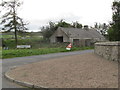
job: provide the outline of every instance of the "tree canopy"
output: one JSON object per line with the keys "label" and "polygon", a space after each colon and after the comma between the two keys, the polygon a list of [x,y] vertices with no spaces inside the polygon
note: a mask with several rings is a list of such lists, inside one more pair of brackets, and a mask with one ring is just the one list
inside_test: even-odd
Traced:
{"label": "tree canopy", "polygon": [[98,30],[103,36],[106,36],[107,35],[107,31],[109,27],[109,25],[105,23],[101,24],[102,23],[97,24],[99,23],[95,23],[94,28]]}
{"label": "tree canopy", "polygon": [[22,4],[23,3],[18,0],[11,0],[9,1],[2,1],[2,4],[1,2],[0,7],[2,7],[2,11],[0,11],[0,14],[2,14],[2,18],[1,16],[0,21],[1,19],[0,24],[3,25],[2,30],[7,31],[11,31],[12,29],[15,33],[15,37],[16,44],[17,46],[17,32],[23,32],[28,29],[25,27],[26,23],[24,23],[22,18],[20,18],[17,14],[17,10]]}
{"label": "tree canopy", "polygon": [[108,29],[109,40],[114,41],[120,41],[120,0],[117,0],[113,2],[112,7],[113,12],[112,19],[113,20],[112,23],[110,23],[111,26],[109,30]]}

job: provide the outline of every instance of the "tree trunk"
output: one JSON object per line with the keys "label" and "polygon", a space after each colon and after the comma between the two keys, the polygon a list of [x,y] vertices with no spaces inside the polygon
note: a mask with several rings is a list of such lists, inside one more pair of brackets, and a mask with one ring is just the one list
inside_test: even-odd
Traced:
{"label": "tree trunk", "polygon": [[16,24],[14,30],[15,28],[15,41],[16,47],[18,43],[17,34],[17,33]]}
{"label": "tree trunk", "polygon": [[15,34],[15,43],[17,47],[18,41],[17,36],[17,32],[16,21],[16,17],[15,4],[15,0],[14,1],[14,3],[13,12],[14,10],[13,15],[14,26]]}

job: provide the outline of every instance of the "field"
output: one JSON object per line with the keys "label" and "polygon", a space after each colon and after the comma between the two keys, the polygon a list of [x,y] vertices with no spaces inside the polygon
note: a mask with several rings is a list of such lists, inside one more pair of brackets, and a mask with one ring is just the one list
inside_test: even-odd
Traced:
{"label": "field", "polygon": [[[2,39],[3,37],[2,43],[6,45],[9,49],[7,50],[2,49],[2,57],[3,59],[6,58],[21,57],[26,56],[39,55],[52,53],[65,52],[70,52],[66,50],[66,46],[70,43],[53,43],[55,44],[49,43],[50,42],[43,39],[43,38],[38,35],[29,36],[25,37],[19,37],[18,41],[18,45],[30,45],[33,47],[30,49],[16,49],[15,42],[14,38],[11,38],[14,36],[8,35],[3,35]],[[71,51],[84,50],[89,49],[93,49],[93,47],[77,47],[73,46],[73,49],[72,47]]]}

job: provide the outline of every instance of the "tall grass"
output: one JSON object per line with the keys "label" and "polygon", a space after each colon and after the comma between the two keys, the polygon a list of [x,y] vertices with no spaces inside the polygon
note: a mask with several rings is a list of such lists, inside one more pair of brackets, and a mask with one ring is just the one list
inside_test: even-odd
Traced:
{"label": "tall grass", "polygon": [[[68,51],[64,48],[40,48],[38,49],[17,49],[3,50],[2,55],[3,60],[5,58],[21,57],[26,56],[39,55],[52,53],[65,52],[70,52]],[[93,49],[93,47],[80,47],[82,48],[78,47],[75,47],[71,49],[71,51],[84,50],[89,49]]]}
{"label": "tall grass", "polygon": [[[9,46],[9,50],[3,50],[2,53],[2,58],[6,58],[21,57],[26,56],[39,55],[52,53],[63,52],[70,52],[65,49],[68,44],[69,43],[50,43],[37,36],[35,37],[36,36],[32,37],[31,37],[23,39],[18,39],[18,45],[30,45],[33,47],[30,49],[16,49],[15,40],[13,39],[3,39],[3,42],[2,43],[6,45],[8,48]],[[76,47],[74,45],[71,51],[81,50],[92,49],[94,48],[92,47]]]}

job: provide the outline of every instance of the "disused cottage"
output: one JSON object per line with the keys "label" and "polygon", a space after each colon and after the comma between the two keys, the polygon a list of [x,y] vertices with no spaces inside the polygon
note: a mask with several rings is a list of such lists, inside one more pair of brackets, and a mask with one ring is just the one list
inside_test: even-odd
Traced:
{"label": "disused cottage", "polygon": [[105,41],[105,40],[104,36],[99,33],[99,32],[94,29],[84,28],[85,29],[71,28],[67,28],[59,27],[55,32],[50,38],[50,42],[53,43],[60,42],[58,43],[66,42],[70,42],[74,44],[74,45],[85,46],[92,46],[95,42],[100,41]]}

